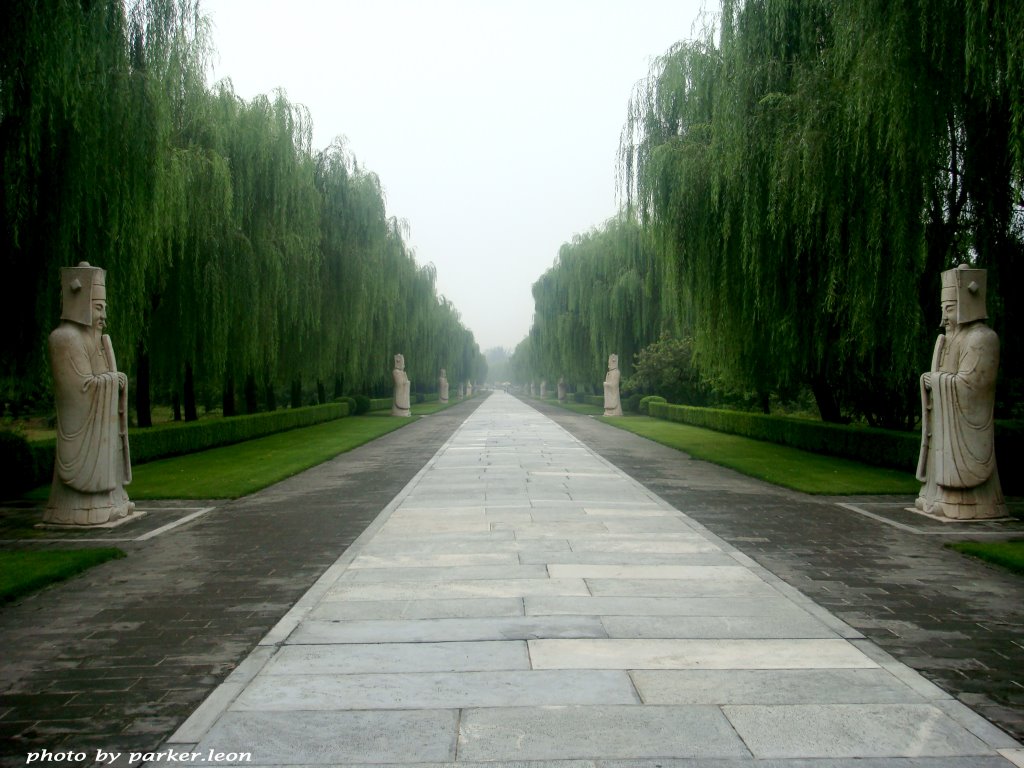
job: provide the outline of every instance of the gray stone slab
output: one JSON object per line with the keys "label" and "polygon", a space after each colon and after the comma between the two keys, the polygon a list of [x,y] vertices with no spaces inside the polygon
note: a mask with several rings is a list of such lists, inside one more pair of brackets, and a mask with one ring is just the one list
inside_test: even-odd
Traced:
{"label": "gray stone slab", "polygon": [[372,583],[365,584],[353,583],[338,583],[325,594],[324,601],[350,600],[422,600],[427,599],[493,597],[515,597],[531,595],[589,595],[590,591],[583,579],[512,579],[504,581],[484,580],[448,582],[427,581],[419,582]]}
{"label": "gray stone slab", "polygon": [[444,599],[334,602],[320,602],[309,614],[310,619],[336,621],[341,620],[358,621],[367,620],[432,619],[524,616],[523,600],[519,598],[479,598],[475,599]]}
{"label": "gray stone slab", "polygon": [[403,643],[508,640],[522,640],[540,638],[601,638],[609,636],[599,618],[588,616],[548,616],[538,617],[514,616],[509,617],[386,620],[378,621],[334,621],[306,620],[288,637],[287,644],[376,643],[398,642]]}
{"label": "gray stone slab", "polygon": [[839,704],[821,705],[800,704],[779,706],[727,705],[722,709],[754,755],[759,758],[804,757],[903,757],[977,755],[990,754],[991,750],[979,739],[965,730],[938,709],[928,704]]}
{"label": "gray stone slab", "polygon": [[919,696],[883,669],[855,669],[711,670],[695,669],[691,670],[637,670],[630,673],[643,702],[650,705],[803,704],[923,703]]}
{"label": "gray stone slab", "polygon": [[701,536],[694,534],[671,534],[664,537],[653,538],[649,536],[638,538],[630,538],[620,534],[613,537],[595,538],[568,537],[573,551],[578,552],[594,551],[605,552],[630,553],[674,554],[722,552],[721,548]]}
{"label": "gray stone slab", "polygon": [[382,555],[361,554],[350,564],[349,569],[378,568],[420,568],[487,565],[515,565],[522,562],[516,553],[489,552],[465,553],[434,552],[433,553]]}
{"label": "gray stone slab", "polygon": [[342,644],[331,646],[292,645],[283,647],[264,670],[264,675],[324,675],[374,673],[474,671],[529,669],[530,664],[525,641],[504,641],[500,642],[389,643],[373,644]]}
{"label": "gray stone slab", "polygon": [[566,539],[581,534],[591,534],[608,533],[604,522],[581,520],[582,521],[566,520],[540,523],[518,524],[511,524],[493,523],[493,531],[514,530],[517,540],[533,538],[547,539],[554,538]]}
{"label": "gray stone slab", "polygon": [[794,605],[778,595],[761,598],[743,597],[542,597],[525,597],[525,610],[528,615],[542,615],[561,614],[607,616],[633,616],[637,615],[658,616],[771,616],[778,612],[793,612]]}
{"label": "gray stone slab", "polygon": [[779,594],[771,587],[755,577],[741,581],[676,580],[656,579],[587,579],[586,583],[594,596],[613,597],[749,597],[770,598]]}
{"label": "gray stone slab", "polygon": [[642,566],[646,565],[720,566],[735,566],[737,562],[731,555],[719,552],[672,554],[594,551],[581,552],[521,552],[518,560],[524,564],[577,564],[600,565],[629,565]]}
{"label": "gray stone slab", "polygon": [[733,757],[750,756],[748,751],[717,708],[699,707],[594,706],[590,707],[541,707],[470,709],[463,712],[460,727],[458,750],[460,760],[542,760],[689,757]]}
{"label": "gray stone slab", "polygon": [[284,675],[262,676],[246,689],[232,706],[232,710],[361,710],[384,709],[449,709],[475,707],[518,707],[525,706],[639,704],[638,698],[628,675],[620,671],[580,670],[524,671],[329,675]]}
{"label": "gray stone slab", "polygon": [[582,639],[575,640],[528,640],[531,661],[534,669],[564,668],[610,669],[798,669],[831,668],[873,668],[878,666],[845,640],[680,640]]}
{"label": "gray stone slab", "polygon": [[452,710],[347,712],[227,712],[194,750],[206,755],[210,749],[224,753],[250,752],[252,765],[279,765],[299,762],[311,765],[354,763],[374,764],[431,761],[453,761],[455,757],[458,713]]}
{"label": "gray stone slab", "polygon": [[666,565],[640,565],[560,564],[554,563],[547,566],[548,573],[554,578],[615,579],[620,580],[639,579],[692,580],[719,583],[728,582],[732,583],[763,584],[762,580],[748,569],[733,563],[726,566]]}
{"label": "gray stone slab", "polygon": [[608,635],[613,638],[664,638],[695,639],[730,638],[734,639],[835,638],[837,634],[805,612],[798,609],[782,610],[777,615],[689,617],[612,616],[602,619]]}
{"label": "gray stone slab", "polygon": [[452,581],[475,580],[546,579],[549,575],[547,568],[542,565],[517,565],[479,565],[459,566],[367,568],[349,570],[340,578],[338,582],[371,583],[379,583],[409,581]]}
{"label": "gray stone slab", "polygon": [[685,521],[677,517],[655,517],[620,519],[609,517],[601,517],[610,533],[627,532],[635,533],[652,532],[684,532],[691,529]]}
{"label": "gray stone slab", "polygon": [[551,540],[537,540],[526,542],[515,541],[513,533],[511,531],[482,538],[456,537],[440,540],[435,536],[426,541],[423,537],[407,538],[392,537],[386,538],[376,537],[365,544],[360,554],[374,554],[387,556],[412,555],[502,553],[517,553],[522,551],[539,552],[548,552],[569,551],[570,547],[567,541]]}

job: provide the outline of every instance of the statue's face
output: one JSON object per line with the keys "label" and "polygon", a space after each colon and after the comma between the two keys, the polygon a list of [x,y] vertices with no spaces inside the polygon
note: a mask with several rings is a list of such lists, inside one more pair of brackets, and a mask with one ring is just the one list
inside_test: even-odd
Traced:
{"label": "statue's face", "polygon": [[106,328],[107,314],[106,300],[99,299],[92,302],[92,311],[91,316],[93,329],[101,332]]}
{"label": "statue's face", "polygon": [[942,302],[941,313],[941,319],[940,326],[947,331],[954,329],[957,325],[957,302],[953,300]]}

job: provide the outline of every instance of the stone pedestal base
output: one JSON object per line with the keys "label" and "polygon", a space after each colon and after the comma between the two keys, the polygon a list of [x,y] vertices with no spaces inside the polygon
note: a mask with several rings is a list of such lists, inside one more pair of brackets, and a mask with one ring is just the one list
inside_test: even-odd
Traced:
{"label": "stone pedestal base", "polygon": [[131,522],[137,521],[148,514],[144,511],[136,511],[134,510],[127,515],[104,523],[74,525],[76,524],[66,524],[43,522],[35,525],[35,529],[62,530],[109,529],[116,528]]}

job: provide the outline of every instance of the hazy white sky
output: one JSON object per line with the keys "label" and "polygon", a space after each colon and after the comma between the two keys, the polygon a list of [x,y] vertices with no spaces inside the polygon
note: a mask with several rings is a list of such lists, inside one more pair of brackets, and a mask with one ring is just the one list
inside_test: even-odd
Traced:
{"label": "hazy white sky", "polygon": [[438,292],[452,301],[483,350],[500,345],[512,349],[529,331],[533,309],[531,285],[553,262],[562,243],[603,223],[617,211],[615,176],[618,141],[634,85],[648,73],[651,62],[675,42],[690,37],[703,7],[715,11],[719,3],[698,0],[211,0],[202,0],[216,50],[211,81],[229,76],[238,95],[246,99],[282,87],[291,101],[309,107],[314,127],[314,148],[321,149],[342,135],[361,166],[379,174],[390,214],[407,221],[417,262],[436,266]]}

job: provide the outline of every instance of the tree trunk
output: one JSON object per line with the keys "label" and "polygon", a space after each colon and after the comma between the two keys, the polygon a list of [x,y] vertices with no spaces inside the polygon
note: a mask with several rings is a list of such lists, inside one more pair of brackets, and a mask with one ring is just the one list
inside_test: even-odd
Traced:
{"label": "tree trunk", "polygon": [[824,376],[817,376],[811,379],[810,386],[813,394],[821,417],[823,421],[835,423],[842,423],[842,416],[839,403],[834,390],[827,382]]}
{"label": "tree trunk", "polygon": [[235,386],[233,376],[228,375],[225,380],[222,398],[222,408],[223,416],[227,417],[237,415],[235,399]]}
{"label": "tree trunk", "polygon": [[148,355],[145,351],[143,342],[141,341],[137,345],[136,365],[135,400],[137,426],[142,427],[152,427],[151,401],[150,388],[151,390],[150,363]]}
{"label": "tree trunk", "polygon": [[336,376],[334,382],[334,398],[342,397],[344,394],[342,376]]}
{"label": "tree trunk", "polygon": [[179,393],[176,391],[172,393],[172,404],[173,420],[177,422],[182,420],[181,405]]}
{"label": "tree trunk", "polygon": [[272,411],[276,410],[276,394],[274,390],[273,382],[268,381],[265,385],[265,397],[266,407],[268,411]]}
{"label": "tree trunk", "polygon": [[301,379],[297,378],[292,381],[291,388],[290,404],[291,408],[298,408],[302,406],[302,392]]}
{"label": "tree trunk", "polygon": [[183,391],[185,422],[198,421],[193,370],[191,363],[186,363]]}
{"label": "tree trunk", "polygon": [[258,390],[254,374],[250,373],[246,376],[244,387],[244,395],[246,407],[247,414],[254,414],[258,412]]}

